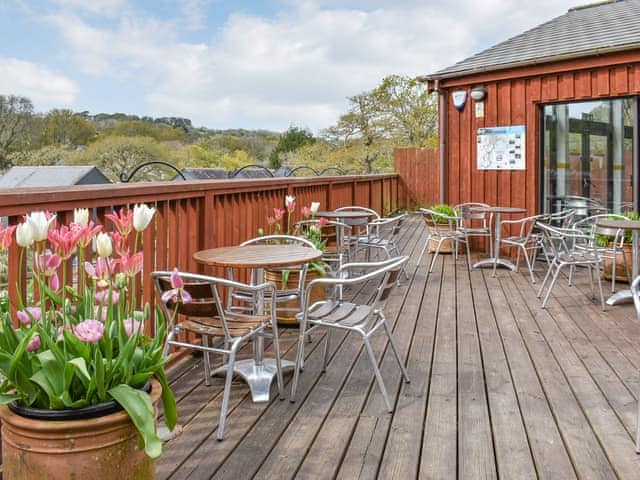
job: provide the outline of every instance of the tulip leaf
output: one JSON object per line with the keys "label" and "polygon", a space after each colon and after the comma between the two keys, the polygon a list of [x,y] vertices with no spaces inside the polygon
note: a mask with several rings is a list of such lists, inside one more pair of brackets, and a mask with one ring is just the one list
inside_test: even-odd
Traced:
{"label": "tulip leaf", "polygon": [[150,399],[150,395],[141,390],[135,389],[126,384],[122,384],[111,388],[108,392],[127,412],[132,421],[140,433],[144,443],[145,452],[152,458],[158,458],[162,452],[162,442],[156,433],[154,409]]}

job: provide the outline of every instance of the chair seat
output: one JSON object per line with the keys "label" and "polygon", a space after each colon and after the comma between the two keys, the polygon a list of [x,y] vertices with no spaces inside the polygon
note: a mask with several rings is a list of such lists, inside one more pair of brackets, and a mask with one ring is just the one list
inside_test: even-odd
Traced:
{"label": "chair seat", "polygon": [[[256,316],[254,315],[246,315],[233,312],[229,312],[225,314],[229,331],[232,337],[238,337],[246,335],[256,328],[269,321],[270,317],[265,315]],[[200,318],[191,318],[177,324],[178,328],[202,335],[219,336],[224,336],[224,330],[221,319],[218,317]]]}
{"label": "chair seat", "polygon": [[367,319],[372,309],[367,305],[358,305],[347,302],[342,302],[330,300],[323,303],[308,314],[308,320],[312,323],[327,323],[346,326],[353,327],[362,323]]}
{"label": "chair seat", "polygon": [[588,263],[599,264],[601,261],[599,257],[595,254],[588,252],[581,252],[579,253],[562,253],[558,254],[557,259],[557,263],[572,264],[584,264]]}

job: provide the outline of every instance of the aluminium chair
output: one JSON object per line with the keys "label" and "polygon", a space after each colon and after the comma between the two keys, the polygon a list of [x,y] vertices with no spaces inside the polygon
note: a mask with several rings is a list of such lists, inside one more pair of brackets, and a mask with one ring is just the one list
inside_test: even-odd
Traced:
{"label": "aluminium chair", "polygon": [[432,273],[433,267],[443,245],[448,242],[453,244],[453,251],[456,261],[458,256],[459,243],[464,243],[466,247],[468,270],[472,269],[471,265],[469,244],[466,239],[465,234],[458,229],[458,217],[449,216],[426,208],[421,208],[420,212],[423,216],[427,229],[427,237],[417,262],[419,266],[425,252],[434,241],[436,245],[433,249],[432,257],[428,271]]}
{"label": "aluminium chair", "polygon": [[[400,256],[401,254],[396,243],[402,227],[408,216],[407,212],[391,217],[375,219],[367,224],[367,236],[361,236],[358,241],[358,245],[376,253],[383,252],[387,259]],[[410,278],[403,266],[402,272],[406,279]],[[369,260],[369,254],[366,259]]]}
{"label": "aluminium chair", "polygon": [[257,315],[233,311],[222,303],[223,294],[221,290],[232,289],[252,298],[275,295],[275,286],[271,281],[253,286],[225,279],[190,273],[178,273],[184,283],[184,290],[191,295],[193,301],[186,303],[177,301],[175,295],[166,294],[172,290],[171,277],[175,272],[157,271],[151,273],[156,293],[168,323],[168,332],[163,354],[167,354],[170,347],[186,348],[203,352],[205,376],[205,385],[209,386],[212,372],[210,354],[221,354],[224,365],[220,368],[226,373],[217,437],[218,441],[223,439],[230,392],[238,350],[246,343],[264,335],[267,328],[271,330],[275,355],[277,383],[281,399],[283,397],[283,383],[275,309],[264,315]]}
{"label": "aluminium chair", "polygon": [[544,223],[537,222],[537,226],[545,235],[546,241],[552,250],[552,258],[545,276],[536,297],[541,297],[549,279],[551,279],[542,303],[542,308],[545,308],[551,293],[561,271],[566,266],[570,266],[569,279],[569,287],[572,283],[573,268],[578,266],[587,268],[589,272],[592,298],[595,298],[593,282],[593,274],[595,273],[598,284],[602,309],[605,310],[605,305],[600,272],[602,261],[596,248],[590,247],[591,237],[578,230],[553,227]]}
{"label": "aluminium chair", "polygon": [[627,258],[624,247],[625,243],[625,233],[623,229],[612,228],[604,227],[598,223],[601,219],[624,220],[629,220],[625,216],[617,214],[597,214],[580,220],[574,223],[572,227],[583,231],[586,234],[591,236],[591,243],[590,247],[596,249],[603,260],[610,260],[611,264],[611,293],[615,292],[617,272],[617,261],[619,256],[622,258],[627,279],[631,279],[630,266],[631,260]]}
{"label": "aluminium chair", "polygon": [[320,234],[316,236],[320,239],[321,245],[314,245],[323,251],[322,259],[331,269],[336,270],[344,263],[350,262],[351,250],[349,240],[351,236],[352,227],[345,223],[332,220],[323,220],[321,226],[318,219],[309,219],[296,222],[295,229],[304,239],[314,229],[318,229]]}
{"label": "aluminium chair", "polygon": [[[319,329],[326,329],[323,360],[323,371],[326,371],[330,341],[331,330],[340,330],[359,334],[364,344],[373,369],[376,381],[384,399],[388,411],[392,412],[392,406],[369,338],[380,329],[384,330],[388,338],[391,349],[406,382],[410,381],[406,368],[401,359],[394,340],[392,332],[384,313],[385,306],[393,290],[397,284],[402,267],[408,260],[407,256],[388,259],[380,262],[356,262],[343,265],[336,278],[322,278],[314,280],[307,286],[304,309],[298,316],[300,328],[296,361],[289,399],[294,403],[298,380],[304,357],[304,331],[308,328],[312,331]],[[341,287],[362,285],[367,282],[373,282],[376,286],[375,292],[368,301],[358,302],[341,301],[337,290]],[[330,290],[328,299],[313,303],[309,301],[311,289],[317,286],[326,286]]]}
{"label": "aluminium chair", "polygon": [[[291,288],[286,281],[276,281],[276,291],[274,296],[267,293],[264,297],[265,304],[272,305],[277,312],[299,312],[303,302],[304,288],[308,267],[307,263],[302,265],[273,269],[283,279],[289,277],[293,278],[297,277],[297,283]],[[316,248],[311,241],[301,237],[290,235],[279,234],[257,237],[241,242],[241,246],[261,244],[281,244],[300,245],[312,248]],[[240,292],[230,287],[228,291],[228,303],[235,310],[251,310],[255,304],[253,296],[247,296],[245,292]],[[228,268],[226,274],[228,279],[234,280],[233,269]],[[291,275],[293,271],[296,275]]]}
{"label": "aluminium chair", "polygon": [[[534,264],[537,252],[539,248],[538,240],[536,236],[535,226],[537,221],[544,218],[544,215],[535,215],[519,219],[511,220],[501,220],[499,228],[516,229],[518,233],[500,236],[500,244],[508,247],[517,249],[515,267],[515,272],[519,271],[519,267],[521,252],[524,257],[530,276],[531,281],[534,285],[536,281],[534,274]],[[494,271],[493,275],[495,276],[496,265],[494,262]]]}
{"label": "aluminium chair", "polygon": [[476,202],[466,202],[455,206],[454,209],[458,213],[459,219],[458,230],[464,233],[467,243],[470,237],[478,237],[488,239],[486,245],[491,256],[493,255],[493,233],[491,227],[493,218],[493,214],[482,209],[491,208],[488,204]]}

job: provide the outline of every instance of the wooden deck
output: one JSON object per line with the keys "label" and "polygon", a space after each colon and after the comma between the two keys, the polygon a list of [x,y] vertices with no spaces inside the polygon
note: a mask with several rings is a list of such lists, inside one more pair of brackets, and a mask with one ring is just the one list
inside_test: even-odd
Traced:
{"label": "wooden deck", "polygon": [[[586,273],[578,271],[573,288],[560,281],[545,311],[525,272],[515,273],[500,268],[493,279],[490,268],[468,272],[463,255],[455,263],[450,255],[442,256],[432,274],[428,274],[425,261],[415,265],[426,235],[421,219],[413,217],[403,232],[402,247],[412,257],[408,268],[411,279],[398,287],[386,311],[412,381],[405,385],[382,333],[375,340],[373,349],[382,354],[381,371],[395,407],[393,414],[387,413],[366,355],[357,336],[333,337],[329,369],[321,375],[321,335],[315,335],[309,347],[296,403],[278,400],[275,385],[270,403],[253,404],[242,381],[234,382],[224,442],[215,441],[223,379],[214,379],[211,387],[204,386],[201,361],[195,357],[176,366],[170,373],[177,398],[182,433],[167,443],[157,466],[157,478],[281,479],[286,478],[392,479],[427,478],[452,479],[500,478],[505,479],[640,478],[640,459],[634,449],[638,391],[640,387],[640,331],[632,304],[610,307],[603,311],[590,297]],[[294,359],[296,330],[283,331],[281,342],[287,359]],[[368,296],[367,290],[347,294]],[[291,375],[285,374],[287,394]]]}

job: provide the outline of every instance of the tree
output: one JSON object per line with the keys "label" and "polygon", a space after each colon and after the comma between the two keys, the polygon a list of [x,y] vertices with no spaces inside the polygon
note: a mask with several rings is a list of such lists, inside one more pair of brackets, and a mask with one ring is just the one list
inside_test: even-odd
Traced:
{"label": "tree", "polygon": [[402,145],[423,147],[437,145],[437,95],[429,94],[422,84],[415,79],[397,75],[391,75],[383,79],[381,83],[372,93],[375,98],[380,110],[381,121],[386,134]]}
{"label": "tree", "polygon": [[[91,144],[86,150],[77,153],[70,162],[77,165],[92,165],[97,167],[113,182],[119,181],[120,175],[123,171],[127,172],[140,163],[156,160],[170,161],[168,149],[149,137],[133,137],[109,136]],[[147,175],[150,180],[158,179],[163,172],[152,172]]]}
{"label": "tree", "polygon": [[4,170],[11,165],[8,157],[9,153],[23,147],[28,141],[27,131],[29,121],[33,115],[34,108],[32,103],[28,98],[19,96],[11,95],[5,96],[0,94],[0,168]]}
{"label": "tree", "polygon": [[70,146],[87,145],[96,135],[96,130],[86,118],[68,109],[53,109],[45,116],[42,131],[42,145],[59,145]]}
{"label": "tree", "polygon": [[184,129],[179,127],[175,128],[166,124],[158,123],[150,123],[144,120],[125,120],[119,122],[115,127],[111,133],[112,135],[123,136],[145,136],[150,137],[158,141],[184,141],[186,136]]}
{"label": "tree", "polygon": [[281,135],[275,147],[272,151],[269,157],[269,161],[271,168],[278,168],[283,165],[281,156],[289,152],[293,152],[303,146],[313,144],[315,139],[310,131],[293,126],[291,126],[286,132]]}

